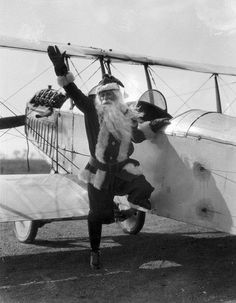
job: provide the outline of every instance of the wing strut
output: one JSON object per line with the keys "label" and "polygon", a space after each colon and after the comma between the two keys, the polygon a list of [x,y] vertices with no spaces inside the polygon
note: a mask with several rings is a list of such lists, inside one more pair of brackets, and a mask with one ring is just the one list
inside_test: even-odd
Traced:
{"label": "wing strut", "polygon": [[218,113],[222,113],[222,110],[221,101],[219,88],[218,81],[218,74],[214,74],[215,87],[216,99],[216,105],[217,111]]}
{"label": "wing strut", "polygon": [[148,64],[144,64],[144,68],[146,77],[147,85],[149,93],[149,99],[151,104],[152,104],[156,103],[154,102],[154,98],[152,89],[152,85],[149,72],[149,68]]}
{"label": "wing strut", "polygon": [[151,90],[152,88],[151,80],[150,77],[148,68],[149,68],[148,64],[144,64],[144,67],[146,78],[148,90]]}
{"label": "wing strut", "polygon": [[110,63],[110,59],[109,58],[104,61],[108,74],[111,75],[112,73],[111,72]]}
{"label": "wing strut", "polygon": [[100,57],[99,59],[101,68],[102,76],[103,77],[106,72],[105,71],[104,61],[103,57]]}
{"label": "wing strut", "polygon": [[102,55],[99,59],[102,73],[102,75],[103,77],[106,72],[107,69],[107,72],[110,76],[111,74],[110,63],[110,59],[108,58],[104,58]]}

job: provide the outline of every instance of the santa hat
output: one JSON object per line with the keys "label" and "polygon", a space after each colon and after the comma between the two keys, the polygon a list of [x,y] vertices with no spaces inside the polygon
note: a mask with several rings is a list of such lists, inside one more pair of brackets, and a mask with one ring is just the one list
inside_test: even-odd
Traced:
{"label": "santa hat", "polygon": [[121,85],[121,87],[124,87],[123,83],[119,80],[113,76],[108,74],[106,74],[102,77],[104,78],[98,83],[97,90],[96,89],[97,94],[104,91],[111,90],[119,90]]}
{"label": "santa hat", "polygon": [[97,92],[97,89],[99,85],[94,86],[88,93],[88,96],[95,96]]}

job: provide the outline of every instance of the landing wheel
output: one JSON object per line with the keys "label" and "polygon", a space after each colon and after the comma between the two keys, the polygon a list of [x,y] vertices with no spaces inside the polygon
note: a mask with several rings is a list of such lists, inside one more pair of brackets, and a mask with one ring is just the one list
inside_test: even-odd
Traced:
{"label": "landing wheel", "polygon": [[[146,213],[142,211],[138,210],[136,210],[136,212],[132,216],[127,219],[123,221],[119,221],[118,223],[121,227],[124,232],[130,234],[137,234],[143,228],[145,221]],[[126,197],[124,196],[116,196],[114,199],[114,201],[120,209],[126,209],[130,208],[129,202],[128,202]]]}
{"label": "landing wheel", "polygon": [[34,241],[38,231],[39,226],[39,222],[35,221],[18,221],[14,222],[14,231],[15,235],[19,242],[26,243],[31,243]]}
{"label": "landing wheel", "polygon": [[122,229],[125,233],[134,234],[136,234],[142,229],[145,222],[145,218],[146,216],[145,212],[144,212],[137,210],[135,214],[126,220],[119,223]]}

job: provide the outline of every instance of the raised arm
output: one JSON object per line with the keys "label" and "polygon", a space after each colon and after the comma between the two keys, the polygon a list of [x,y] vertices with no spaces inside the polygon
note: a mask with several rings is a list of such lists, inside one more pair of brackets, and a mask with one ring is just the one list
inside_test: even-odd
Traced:
{"label": "raised arm", "polygon": [[86,112],[90,110],[92,106],[92,100],[91,100],[85,95],[83,93],[75,84],[74,81],[75,79],[72,73],[70,72],[65,60],[66,56],[66,52],[61,53],[58,47],[56,46],[48,46],[47,53],[48,51],[48,55],[54,66],[54,69],[57,76],[57,81],[59,85],[59,86],[63,87],[69,97],[73,100],[75,104],[82,112]]}

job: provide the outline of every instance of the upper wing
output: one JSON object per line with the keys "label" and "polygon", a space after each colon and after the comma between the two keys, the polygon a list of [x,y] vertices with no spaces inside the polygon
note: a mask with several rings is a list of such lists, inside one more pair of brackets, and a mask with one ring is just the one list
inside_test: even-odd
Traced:
{"label": "upper wing", "polygon": [[57,45],[62,51],[66,51],[68,55],[72,57],[89,58],[87,59],[96,58],[105,58],[110,59],[114,62],[124,62],[132,64],[141,64],[156,65],[164,67],[173,68],[198,72],[204,73],[217,74],[223,74],[227,75],[236,76],[236,67],[232,67],[209,64],[195,63],[191,62],[168,59],[145,56],[140,55],[121,52],[110,50],[104,50],[99,48],[89,47],[80,46],[69,43],[65,44],[63,43],[44,41],[34,41],[8,37],[0,36],[0,47],[4,47],[14,49],[29,51],[46,52],[48,45]]}

